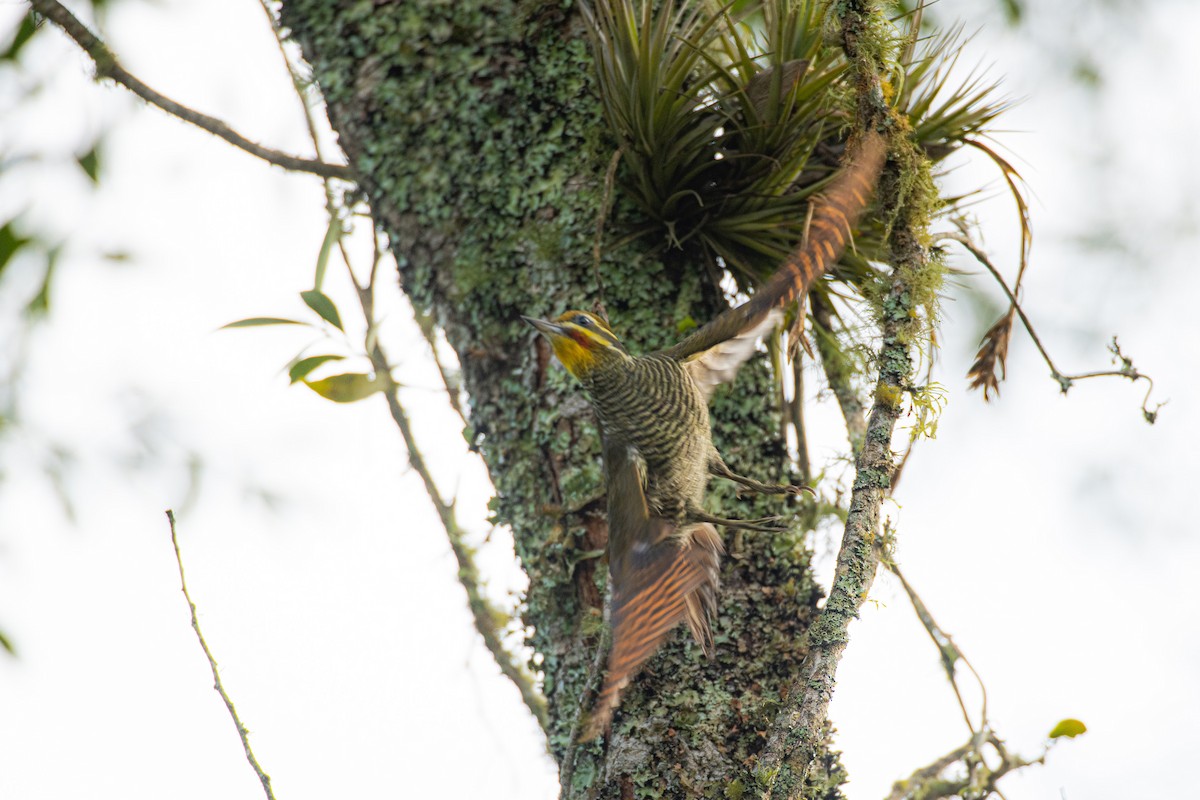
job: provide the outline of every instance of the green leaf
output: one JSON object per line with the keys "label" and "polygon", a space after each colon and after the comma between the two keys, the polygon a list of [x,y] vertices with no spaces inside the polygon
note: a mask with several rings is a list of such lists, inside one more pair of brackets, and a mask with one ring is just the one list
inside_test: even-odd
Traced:
{"label": "green leaf", "polygon": [[94,185],[99,183],[100,155],[100,142],[98,139],[91,149],[82,155],[76,158],[77,163]]}
{"label": "green leaf", "polygon": [[0,629],[0,648],[7,652],[11,655],[16,656],[16,650],[10,638]]}
{"label": "green leaf", "polygon": [[358,373],[348,373],[333,376],[314,381],[304,381],[305,385],[321,396],[334,402],[345,403],[356,402],[384,389],[384,381],[377,376]]}
{"label": "green leaf", "polygon": [[1056,739],[1062,737],[1073,738],[1086,732],[1087,729],[1084,723],[1076,719],[1067,718],[1059,721],[1049,734],[1049,739]]}
{"label": "green leaf", "polygon": [[0,55],[0,63],[17,60],[24,46],[38,30],[38,26],[33,11],[29,11],[23,18],[10,44]]}
{"label": "green leaf", "polygon": [[314,279],[313,291],[321,292],[329,258],[333,246],[338,240],[342,233],[341,223],[336,214],[332,214],[318,256]]}
{"label": "green leaf", "polygon": [[1015,26],[1021,21],[1023,14],[1023,8],[1021,0],[1003,0],[1002,3],[1008,23]]}
{"label": "green leaf", "polygon": [[335,360],[342,360],[345,356],[335,355],[319,355],[304,358],[294,362],[290,367],[288,372],[290,383],[295,383],[303,379],[319,366],[324,363]]}
{"label": "green leaf", "polygon": [[58,263],[62,248],[58,246],[51,249],[47,254],[43,279],[38,291],[25,306],[25,313],[30,316],[43,316],[49,311],[49,294]]}
{"label": "green leaf", "polygon": [[306,323],[290,319],[263,317],[254,317],[240,320],[223,325],[220,329],[227,329],[274,325],[309,325]]}
{"label": "green leaf", "polygon": [[11,259],[22,247],[31,242],[31,238],[22,236],[16,233],[14,221],[10,221],[0,228],[0,273],[2,273],[7,264]]}
{"label": "green leaf", "polygon": [[318,290],[314,289],[300,293],[303,301],[324,320],[340,330],[344,330],[339,314],[332,300]]}

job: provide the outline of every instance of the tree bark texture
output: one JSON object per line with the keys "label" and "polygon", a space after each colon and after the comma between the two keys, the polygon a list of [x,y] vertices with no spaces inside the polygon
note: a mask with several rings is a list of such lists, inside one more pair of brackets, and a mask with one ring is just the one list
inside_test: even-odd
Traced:
{"label": "tree bark texture", "polygon": [[[580,15],[562,3],[407,0],[284,0],[283,15],[324,93],[334,127],[399,262],[402,286],[419,310],[432,310],[461,361],[473,431],[496,487],[495,522],[512,526],[517,552],[530,583],[523,609],[550,708],[549,745],[556,759],[574,763],[566,796],[597,798],[741,797],[758,794],[749,768],[805,654],[803,638],[822,592],[812,579],[803,529],[781,534],[727,534],[714,659],[707,662],[681,629],[627,689],[610,737],[573,749],[570,738],[600,640],[606,565],[593,555],[606,541],[599,441],[594,417],[581,392],[519,315],[550,316],[603,298],[615,328],[635,352],[666,346],[693,322],[703,322],[726,305],[711,269],[696,251],[658,247],[647,237],[604,254],[601,289],[592,262],[592,246],[612,147],[593,87],[593,68]],[[719,393],[713,407],[714,439],[733,469],[768,481],[785,477],[774,388],[765,358],[743,368],[734,386]],[[713,483],[711,511],[742,518],[782,512],[781,501],[738,502],[730,488]],[[835,797],[844,773],[826,744],[804,796]],[[606,224],[610,242],[647,222],[620,201]]]}

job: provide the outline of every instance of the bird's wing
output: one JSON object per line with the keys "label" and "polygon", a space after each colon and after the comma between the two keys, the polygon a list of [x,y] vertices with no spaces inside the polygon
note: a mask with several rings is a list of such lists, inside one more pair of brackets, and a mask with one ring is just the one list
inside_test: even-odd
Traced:
{"label": "bird's wing", "polygon": [[862,134],[848,146],[841,171],[813,201],[812,214],[807,236],[747,302],[725,311],[677,344],[660,352],[677,360],[685,360],[759,325],[769,310],[784,307],[809,291],[815,283],[835,265],[850,240],[853,230],[870,200],[887,157],[888,143],[884,136],[873,130]]}
{"label": "bird's wing", "polygon": [[783,313],[778,309],[773,309],[758,323],[723,341],[691,357],[684,362],[684,367],[707,401],[718,385],[732,381],[741,365],[754,354],[757,341],[779,324]]}

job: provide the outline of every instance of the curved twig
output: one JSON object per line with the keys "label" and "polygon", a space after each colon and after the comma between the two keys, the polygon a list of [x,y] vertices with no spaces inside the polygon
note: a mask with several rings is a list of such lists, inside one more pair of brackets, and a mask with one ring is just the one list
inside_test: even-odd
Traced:
{"label": "curved twig", "polygon": [[[937,800],[941,798],[959,797],[964,792],[970,790],[972,797],[984,797],[994,793],[1003,797],[996,785],[1002,777],[1012,771],[1036,764],[1044,764],[1050,747],[1045,748],[1039,757],[1028,760],[1009,752],[1002,741],[993,732],[983,731],[980,736],[973,736],[971,740],[914,772],[906,779],[895,783],[886,800]],[[946,777],[944,773],[948,768],[957,763],[971,764],[978,757],[980,745],[992,745],[1001,762],[994,768],[983,762],[980,767],[982,774],[973,776],[969,768],[963,777]]]}
{"label": "curved twig", "polygon": [[230,697],[224,688],[215,659],[202,633],[198,620],[196,606],[191,598],[186,582],[182,557],[177,538],[174,511],[167,509],[166,514],[169,523],[171,539],[178,568],[181,588],[189,607],[192,627],[208,662],[214,679],[214,687],[223,701],[237,729],[247,760],[260,780],[268,800],[275,800],[269,777],[261,767],[251,747],[248,737],[248,731],[242,722]]}
{"label": "curved twig", "polygon": [[[954,642],[951,636],[936,623],[926,605],[905,577],[897,564],[890,558],[884,558],[884,564],[901,582],[902,587],[908,596],[916,614],[940,653],[945,671],[950,682],[966,724],[973,736],[978,735],[979,731],[988,728],[986,687],[978,673],[962,651]],[[972,721],[957,683],[954,667],[955,661],[961,661],[972,673],[981,691],[980,724],[978,728]]]}
{"label": "curved twig", "polygon": [[56,0],[30,0],[31,9],[53,22],[84,50],[95,64],[97,79],[107,78],[123,86],[147,102],[176,117],[200,128],[259,158],[288,170],[315,174],[325,178],[336,178],[349,181],[355,181],[354,172],[346,165],[331,164],[295,156],[263,146],[244,137],[221,120],[191,109],[155,91],[125,69],[107,46],[64,6]]}
{"label": "curved twig", "polygon": [[1159,403],[1152,411],[1148,405],[1154,382],[1149,376],[1138,371],[1133,365],[1131,359],[1122,354],[1115,335],[1109,349],[1115,359],[1121,362],[1121,368],[1113,370],[1104,370],[1075,374],[1065,374],[1057,368],[1033,327],[1032,323],[1003,277],[985,252],[977,246],[967,233],[963,220],[956,220],[957,232],[944,232],[935,237],[939,241],[954,241],[960,244],[981,264],[989,271],[1002,288],[1042,357],[1050,369],[1053,377],[1064,395],[1076,381],[1096,377],[1123,377],[1132,381],[1145,380],[1150,384],[1142,403],[1143,416],[1152,425],[1156,420],[1158,411],[1165,403]]}

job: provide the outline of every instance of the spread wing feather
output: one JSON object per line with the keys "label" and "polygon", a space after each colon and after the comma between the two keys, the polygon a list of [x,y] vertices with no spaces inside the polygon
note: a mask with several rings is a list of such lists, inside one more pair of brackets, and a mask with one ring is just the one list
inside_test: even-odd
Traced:
{"label": "spread wing feather", "polygon": [[707,402],[718,385],[732,381],[741,365],[753,355],[757,341],[779,325],[783,313],[778,309],[772,309],[761,321],[733,336],[691,357],[684,362],[685,369],[701,391]]}
{"label": "spread wing feather", "polygon": [[848,243],[855,227],[871,197],[887,157],[888,141],[878,132],[868,131],[850,146],[843,170],[814,201],[808,236],[747,302],[725,311],[679,343],[661,352],[667,355],[682,360],[740,334],[748,327],[755,327],[770,309],[782,307],[807,293],[814,283],[833,267]]}
{"label": "spread wing feather", "polygon": [[606,678],[582,736],[585,741],[608,729],[624,688],[680,622],[686,621],[707,655],[712,653],[712,637],[709,620],[715,612],[719,573],[719,560],[723,547],[714,527],[706,523],[695,525],[683,535],[673,535],[677,524],[663,518],[650,516],[645,499],[644,464],[633,448],[606,447],[606,469],[608,473],[611,594],[610,620],[614,637]]}

